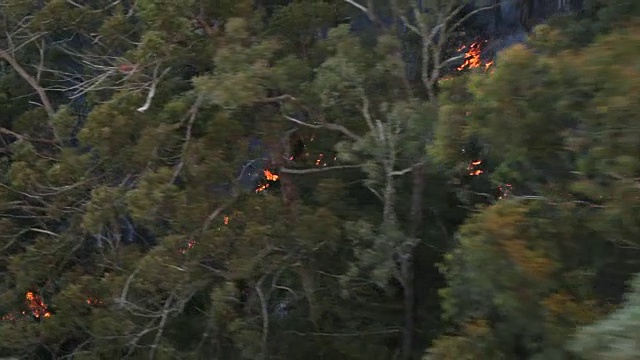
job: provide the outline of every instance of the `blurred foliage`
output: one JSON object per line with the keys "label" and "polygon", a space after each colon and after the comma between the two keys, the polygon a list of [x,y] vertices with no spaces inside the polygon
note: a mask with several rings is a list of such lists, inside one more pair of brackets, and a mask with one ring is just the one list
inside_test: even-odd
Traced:
{"label": "blurred foliage", "polygon": [[459,39],[469,39],[472,23],[442,34],[441,19],[454,19],[459,1],[368,1],[369,14],[342,0],[266,1],[25,1],[7,0],[0,7],[0,355],[28,359],[442,359],[634,359],[640,356],[636,341],[638,281],[627,287],[638,268],[640,224],[640,30],[638,1],[585,1],[584,12],[552,19],[532,30],[527,42],[500,51],[492,67],[454,71]]}

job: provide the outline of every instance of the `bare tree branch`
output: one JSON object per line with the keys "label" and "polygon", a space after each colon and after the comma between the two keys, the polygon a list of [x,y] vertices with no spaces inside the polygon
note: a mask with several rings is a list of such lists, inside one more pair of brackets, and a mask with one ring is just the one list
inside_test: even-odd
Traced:
{"label": "bare tree branch", "polygon": [[299,169],[281,168],[278,170],[282,173],[293,174],[298,174],[296,175],[315,173],[330,171],[336,170],[353,169],[360,168],[364,165],[346,165],[336,166],[324,167],[304,169]]}
{"label": "bare tree branch", "polygon": [[120,296],[117,300],[116,298],[116,303],[123,304],[127,302],[127,297],[130,286],[133,279],[137,274],[140,270],[140,267],[138,267],[129,275],[125,283]]}
{"label": "bare tree branch", "polygon": [[268,275],[269,274],[264,274],[258,281],[255,286],[256,291],[260,302],[260,306],[262,318],[262,326],[261,349],[260,358],[264,359],[267,358],[267,344],[269,332],[269,323],[268,304],[268,300],[265,296],[262,290],[262,284]]}
{"label": "bare tree branch", "polygon": [[318,129],[324,128],[329,130],[338,131],[342,133],[347,136],[353,140],[357,141],[362,138],[342,125],[330,123],[322,122],[324,123],[308,123],[301,120],[296,119],[290,116],[285,115],[284,118],[299,125],[311,128]]}
{"label": "bare tree branch", "polygon": [[413,171],[415,167],[416,167],[423,164],[423,162],[419,162],[419,163],[414,164],[406,168],[405,169],[392,171],[390,174],[393,176],[400,176],[404,175]]}
{"label": "bare tree branch", "polygon": [[193,125],[195,121],[199,108],[203,100],[203,95],[199,95],[195,102],[189,111],[188,115],[189,119],[187,125],[184,143],[183,143],[181,151],[180,161],[174,170],[170,183],[171,184],[175,183],[175,182],[178,177],[184,166],[184,159],[186,155],[191,138]]}
{"label": "bare tree branch", "polygon": [[158,83],[163,76],[166,75],[171,68],[170,67],[164,70],[163,73],[158,76],[159,64],[157,64],[154,69],[150,89],[145,102],[142,107],[138,108],[137,111],[142,113],[149,109],[154,96],[155,96],[156,90]]}
{"label": "bare tree branch", "polygon": [[28,73],[17,61],[17,60],[6,51],[0,48],[0,58],[8,62],[17,73],[31,86],[38,95],[42,104],[41,104],[51,119],[55,114],[53,107],[45,91],[35,78]]}
{"label": "bare tree branch", "polygon": [[367,15],[369,14],[369,9],[353,0],[343,0],[347,3],[353,6]]}
{"label": "bare tree branch", "polygon": [[153,360],[155,356],[156,350],[162,337],[164,330],[170,311],[169,307],[174,299],[175,296],[173,292],[166,300],[162,311],[162,315],[154,341],[151,346],[151,349],[148,356],[148,360]]}
{"label": "bare tree branch", "polygon": [[1,127],[0,128],[0,134],[4,134],[14,136],[17,140],[21,141],[25,141],[38,143],[49,144],[55,144],[55,141],[46,139],[32,138],[28,136],[17,133],[5,128]]}

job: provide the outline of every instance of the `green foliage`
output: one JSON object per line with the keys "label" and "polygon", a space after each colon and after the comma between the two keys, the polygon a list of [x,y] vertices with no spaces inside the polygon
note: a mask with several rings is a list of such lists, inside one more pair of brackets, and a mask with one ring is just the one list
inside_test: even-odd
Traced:
{"label": "green foliage", "polygon": [[[531,33],[528,44],[503,51],[490,71],[446,72],[462,28],[446,34],[435,31],[462,1],[425,1],[426,13],[412,12],[418,1],[369,1],[370,13],[339,0],[271,1],[58,1],[30,2],[9,0],[0,4],[0,297],[0,354],[27,359],[394,359],[494,359],[569,359],[571,352],[586,358],[635,358],[638,351],[625,337],[634,332],[634,286],[625,305],[611,313],[626,277],[638,272],[635,250],[640,232],[639,81],[637,4],[630,0],[614,5],[594,0],[583,14],[555,19]],[[346,16],[389,16],[414,25],[410,36],[380,23],[363,32],[354,32]],[[471,160],[482,161],[482,176],[467,176]],[[510,192],[495,196],[495,186],[510,183]],[[415,62],[407,52],[423,47]]]}
{"label": "green foliage", "polygon": [[600,359],[604,358],[619,359],[631,359],[636,358],[640,350],[636,341],[640,328],[638,328],[640,297],[640,283],[637,274],[632,281],[630,291],[627,295],[626,301],[620,309],[616,310],[603,319],[593,324],[579,329],[575,337],[567,346],[573,352],[580,355],[584,359]]}

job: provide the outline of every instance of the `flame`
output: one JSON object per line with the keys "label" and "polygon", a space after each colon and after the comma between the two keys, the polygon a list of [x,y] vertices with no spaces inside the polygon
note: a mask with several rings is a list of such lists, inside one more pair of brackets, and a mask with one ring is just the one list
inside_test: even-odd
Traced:
{"label": "flame", "polygon": [[[279,175],[273,173],[269,170],[265,170],[263,171],[265,179],[270,182],[274,182],[279,180]],[[267,181],[267,183],[261,184],[256,188],[255,193],[259,193],[265,190],[270,187],[270,185]]]}
{"label": "flame", "polygon": [[102,305],[104,304],[102,300],[95,298],[90,297],[86,299],[86,303],[89,305],[94,305],[94,306],[98,305]]}
{"label": "flame", "polygon": [[[31,291],[25,292],[25,300],[31,314],[38,319],[45,318],[49,318],[53,315],[48,309],[48,305],[44,301],[41,296]],[[0,316],[0,321],[15,321],[27,315],[28,311],[23,311],[19,313],[17,312],[10,313]],[[92,297],[88,297],[85,301],[88,305],[96,306],[105,304],[102,300]]]}
{"label": "flame", "polygon": [[31,311],[33,315],[37,318],[48,318],[52,315],[48,310],[48,306],[46,305],[41,297],[33,292],[29,291],[25,294],[27,305]]}
{"label": "flame", "polygon": [[189,240],[186,246],[187,247],[182,249],[181,248],[180,253],[184,255],[197,244],[197,241],[195,240]]}
{"label": "flame", "polygon": [[484,64],[485,70],[487,70],[493,65],[494,61],[492,60]]}
{"label": "flame", "polygon": [[[179,251],[182,255],[186,255],[190,249],[191,250],[197,243],[197,241],[192,239],[188,241],[186,246],[185,247],[180,249]],[[228,225],[230,220],[230,216],[225,215],[223,218],[223,223],[224,225]],[[277,175],[273,175],[276,176],[277,178]]]}
{"label": "flame", "polygon": [[468,174],[471,176],[476,176],[480,175],[484,173],[484,170],[475,168],[482,164],[482,160],[474,160],[473,162],[472,160],[468,166]]}
{"label": "flame", "polygon": [[464,60],[463,64],[456,68],[460,71],[467,69],[471,69],[480,67],[484,66],[485,70],[489,69],[493,65],[493,61],[489,61],[483,64],[481,56],[482,52],[482,45],[488,41],[479,41],[473,42],[470,46],[462,45],[457,51],[462,51],[468,49],[464,55]]}
{"label": "flame", "polygon": [[274,174],[268,170],[264,170],[264,174],[266,179],[269,181],[276,181],[279,179],[279,175]]}

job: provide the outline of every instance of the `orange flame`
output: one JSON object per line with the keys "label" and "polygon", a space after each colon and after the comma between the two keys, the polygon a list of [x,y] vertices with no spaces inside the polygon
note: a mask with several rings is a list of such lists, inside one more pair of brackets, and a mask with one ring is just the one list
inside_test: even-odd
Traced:
{"label": "orange flame", "polygon": [[484,64],[485,70],[487,70],[493,65],[494,61],[492,60]]}
{"label": "orange flame", "polygon": [[[269,170],[264,170],[263,172],[266,180],[272,182],[278,181],[279,179],[279,175],[273,173]],[[255,191],[257,193],[261,192],[265,190],[270,187],[270,183],[266,183],[258,186]]]}
{"label": "orange flame", "polygon": [[486,40],[481,42],[477,41],[468,46],[463,45],[457,50],[462,51],[468,48],[467,52],[464,55],[464,60],[463,64],[458,67],[457,70],[460,71],[467,69],[471,69],[481,67],[479,66],[484,66],[485,70],[492,66],[493,62],[494,61],[490,61],[483,64],[481,57],[482,49],[482,44],[487,42]]}
{"label": "orange flame", "polygon": [[274,174],[268,170],[264,170],[264,174],[267,180],[270,181],[276,181],[279,179],[279,175]]}
{"label": "orange flame", "polygon": [[48,318],[52,315],[48,310],[48,306],[46,305],[41,297],[33,292],[30,291],[25,294],[27,305],[31,311],[33,315],[37,318]]}
{"label": "orange flame", "polygon": [[476,176],[480,175],[484,173],[484,170],[480,169],[477,169],[476,167],[482,164],[482,160],[473,160],[468,166],[468,174],[471,176]]}
{"label": "orange flame", "polygon": [[[53,315],[48,309],[48,305],[44,303],[42,297],[31,291],[25,293],[26,304],[31,313],[34,317],[38,319],[45,318],[49,318]],[[29,313],[27,311],[23,311],[20,313],[16,312],[10,313],[0,316],[0,321],[15,321]],[[101,300],[93,297],[89,297],[85,300],[87,304],[94,306],[102,305],[105,303]]]}
{"label": "orange flame", "polygon": [[[180,249],[179,252],[183,255],[187,254],[187,252],[193,248],[197,243],[197,241],[195,240],[189,240],[187,243],[186,247]],[[223,223],[224,225],[228,225],[230,220],[230,216],[226,216],[226,214],[223,218]]]}

